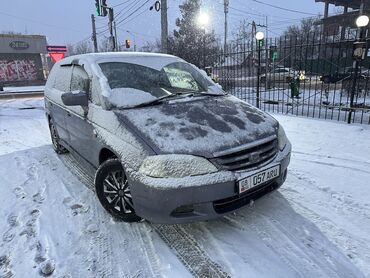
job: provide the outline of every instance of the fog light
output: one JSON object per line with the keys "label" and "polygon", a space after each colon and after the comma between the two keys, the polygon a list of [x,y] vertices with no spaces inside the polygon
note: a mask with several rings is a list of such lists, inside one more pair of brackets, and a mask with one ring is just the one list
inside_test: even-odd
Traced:
{"label": "fog light", "polygon": [[179,207],[172,211],[171,215],[176,216],[183,214],[192,213],[194,210],[194,205],[190,204],[192,205],[184,205]]}

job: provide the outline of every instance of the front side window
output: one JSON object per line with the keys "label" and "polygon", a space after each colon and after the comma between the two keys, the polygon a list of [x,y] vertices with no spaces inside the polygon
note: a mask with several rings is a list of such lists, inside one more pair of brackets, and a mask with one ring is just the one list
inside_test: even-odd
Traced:
{"label": "front side window", "polygon": [[72,67],[70,66],[59,66],[55,74],[54,88],[62,92],[68,92],[70,91],[70,87],[71,77]]}
{"label": "front side window", "polygon": [[89,90],[89,79],[88,75],[84,69],[80,66],[74,66],[73,69],[71,81],[71,91],[77,91],[88,92]]}
{"label": "front side window", "polygon": [[[125,108],[132,107],[152,101],[167,96],[191,93],[198,93],[207,92],[209,87],[215,85],[193,66],[184,62],[179,62],[171,63],[165,66],[160,70],[155,69],[141,65],[131,63],[119,62],[107,62],[98,64],[106,77],[111,90],[109,100],[112,105],[118,108]],[[221,95],[222,90],[219,90]]]}

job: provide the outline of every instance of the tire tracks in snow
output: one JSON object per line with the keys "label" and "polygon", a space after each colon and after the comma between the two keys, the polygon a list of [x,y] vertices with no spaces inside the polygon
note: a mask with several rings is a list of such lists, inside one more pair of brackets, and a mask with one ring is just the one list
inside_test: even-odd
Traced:
{"label": "tire tracks in snow", "polygon": [[[282,199],[278,196],[270,195],[271,202],[277,206],[273,213],[266,214],[264,210],[256,206],[251,210],[249,210],[247,217],[239,213],[224,217],[223,221],[237,229],[247,234],[251,231],[259,236],[262,242],[280,258],[289,268],[295,272],[297,277],[312,277],[345,277],[361,277],[358,272],[354,271],[346,256],[339,254],[336,246],[328,241],[321,233],[314,224],[297,215],[287,215],[284,217],[278,214],[285,214],[285,210],[279,211],[279,204]],[[254,221],[247,221],[252,217]]]}
{"label": "tire tracks in snow", "polygon": [[[318,185],[315,180],[304,174],[300,171],[294,170],[296,169],[291,169],[289,173],[293,176],[299,180],[302,180],[313,186],[329,197],[330,197],[334,204],[336,209],[341,211],[345,214],[347,214],[346,211],[350,211],[350,212],[355,214],[359,214],[368,220],[370,220],[370,208],[368,209],[362,205],[351,198],[333,190],[327,187],[323,187]],[[283,188],[283,189],[291,192],[298,193],[297,191],[291,188]],[[319,205],[326,206],[323,202],[315,200]]]}
{"label": "tire tracks in snow", "polygon": [[[283,187],[281,190],[286,198],[300,214],[308,216],[311,220],[327,234],[329,234],[337,246],[341,248],[347,257],[357,265],[366,266],[362,268],[368,273],[370,272],[370,268],[367,262],[370,261],[370,257],[369,244],[366,239],[354,234],[356,231],[342,229],[336,225],[333,220],[326,217],[322,213],[318,213],[304,204],[304,200],[302,200],[302,196],[299,191],[292,188],[287,188]],[[317,186],[315,181],[300,173],[296,173],[295,170],[291,171],[291,175],[298,180],[306,182],[314,187],[320,190],[319,194],[323,193],[328,195],[330,202],[323,202],[313,196],[312,197],[312,201],[319,208],[330,210],[334,209],[351,220],[352,215],[356,215],[356,220],[359,214],[364,219],[361,221],[369,221],[368,209],[364,209],[361,205],[353,201],[349,203],[341,198],[333,198],[333,194],[340,194],[333,191],[322,190]],[[355,223],[351,225],[357,225]]]}
{"label": "tire tracks in snow", "polygon": [[203,249],[197,242],[182,226],[178,225],[158,225],[152,224],[152,225],[164,242],[173,250],[180,261],[181,261],[194,277],[217,277],[221,278],[226,277],[231,277],[229,274],[222,270],[222,267],[213,261]]}
{"label": "tire tracks in snow", "polygon": [[[180,225],[167,225],[153,224],[146,222],[147,223],[132,224],[130,228],[139,240],[144,248],[143,252],[144,252],[149,265],[150,265],[152,277],[160,277],[159,259],[149,234],[150,229],[155,231],[164,242],[173,252],[194,277],[216,277],[220,278],[227,277],[231,277],[228,273],[223,270],[221,266],[214,262],[204,250],[190,234]],[[94,191],[93,184],[93,178],[87,173],[70,154],[59,156],[60,158],[67,167],[87,188]],[[127,277],[133,277],[140,276],[140,272],[133,275],[135,276],[124,276]],[[99,216],[99,219],[103,219],[107,216]],[[96,210],[97,215],[98,214],[102,213]]]}
{"label": "tire tracks in snow", "polygon": [[[131,270],[126,268],[124,263],[112,265],[112,259],[115,255],[113,252],[113,245],[110,237],[113,237],[118,240],[118,244],[122,244],[122,250],[125,250],[128,244],[135,244],[128,241],[127,237],[136,238],[140,243],[147,262],[148,270],[150,277],[160,277],[159,259],[156,254],[154,247],[148,234],[149,225],[143,223],[137,224],[125,224],[130,226],[128,231],[129,235],[125,235],[123,230],[120,230],[112,235],[110,230],[100,227],[96,230],[100,231],[98,235],[91,235],[91,241],[90,246],[93,251],[95,246],[99,247],[96,255],[94,251],[92,257],[89,262],[89,266],[90,270],[100,275],[97,277],[112,277],[119,273],[120,277],[145,277],[144,267],[142,264],[140,269]],[[60,155],[59,157],[67,168],[90,190],[94,191],[94,178],[85,171],[73,157],[71,154]],[[102,209],[98,209],[98,201],[97,199],[93,201],[93,215],[97,216],[93,221],[99,224],[108,221],[117,221],[111,219],[109,215]],[[121,260],[126,260],[126,263],[132,263],[129,255],[121,257]],[[118,271],[116,272],[112,272],[112,268]],[[145,229],[140,226],[147,225]],[[107,267],[100,268],[103,266],[109,266]],[[118,221],[119,225],[122,222]]]}

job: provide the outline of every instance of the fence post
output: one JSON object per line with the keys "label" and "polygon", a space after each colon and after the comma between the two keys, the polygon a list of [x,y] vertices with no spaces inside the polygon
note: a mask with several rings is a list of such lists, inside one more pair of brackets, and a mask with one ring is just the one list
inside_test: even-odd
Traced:
{"label": "fence post", "polygon": [[356,59],[354,62],[354,73],[351,91],[350,100],[350,108],[348,116],[348,124],[350,124],[352,120],[352,112],[354,101],[355,94],[357,86],[357,78],[359,66],[359,63]]}
{"label": "fence post", "polygon": [[[260,41],[256,41],[258,42],[258,60],[257,77],[257,84],[256,107],[259,108],[260,108],[260,83],[261,65],[261,45]],[[267,78],[266,81],[267,83]]]}

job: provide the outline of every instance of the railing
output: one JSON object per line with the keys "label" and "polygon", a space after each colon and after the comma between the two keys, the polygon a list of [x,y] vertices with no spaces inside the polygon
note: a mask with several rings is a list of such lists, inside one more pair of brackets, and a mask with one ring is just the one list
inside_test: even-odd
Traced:
{"label": "railing", "polygon": [[[370,124],[370,56],[360,62],[357,77],[354,79],[354,74],[352,54],[353,50],[353,38],[340,40],[335,37],[330,37],[314,33],[304,35],[293,37],[282,37],[266,41],[259,49],[255,43],[234,44],[219,53],[208,55],[206,60],[215,61],[207,70],[211,77],[223,86],[226,91],[266,111],[277,113],[294,114],[293,115],[342,121],[347,121],[350,110],[352,114],[351,123],[357,123]],[[352,106],[350,101],[352,93],[354,98]],[[258,65],[260,65],[260,75],[258,76]],[[260,84],[259,90],[257,86],[258,79]]]}

